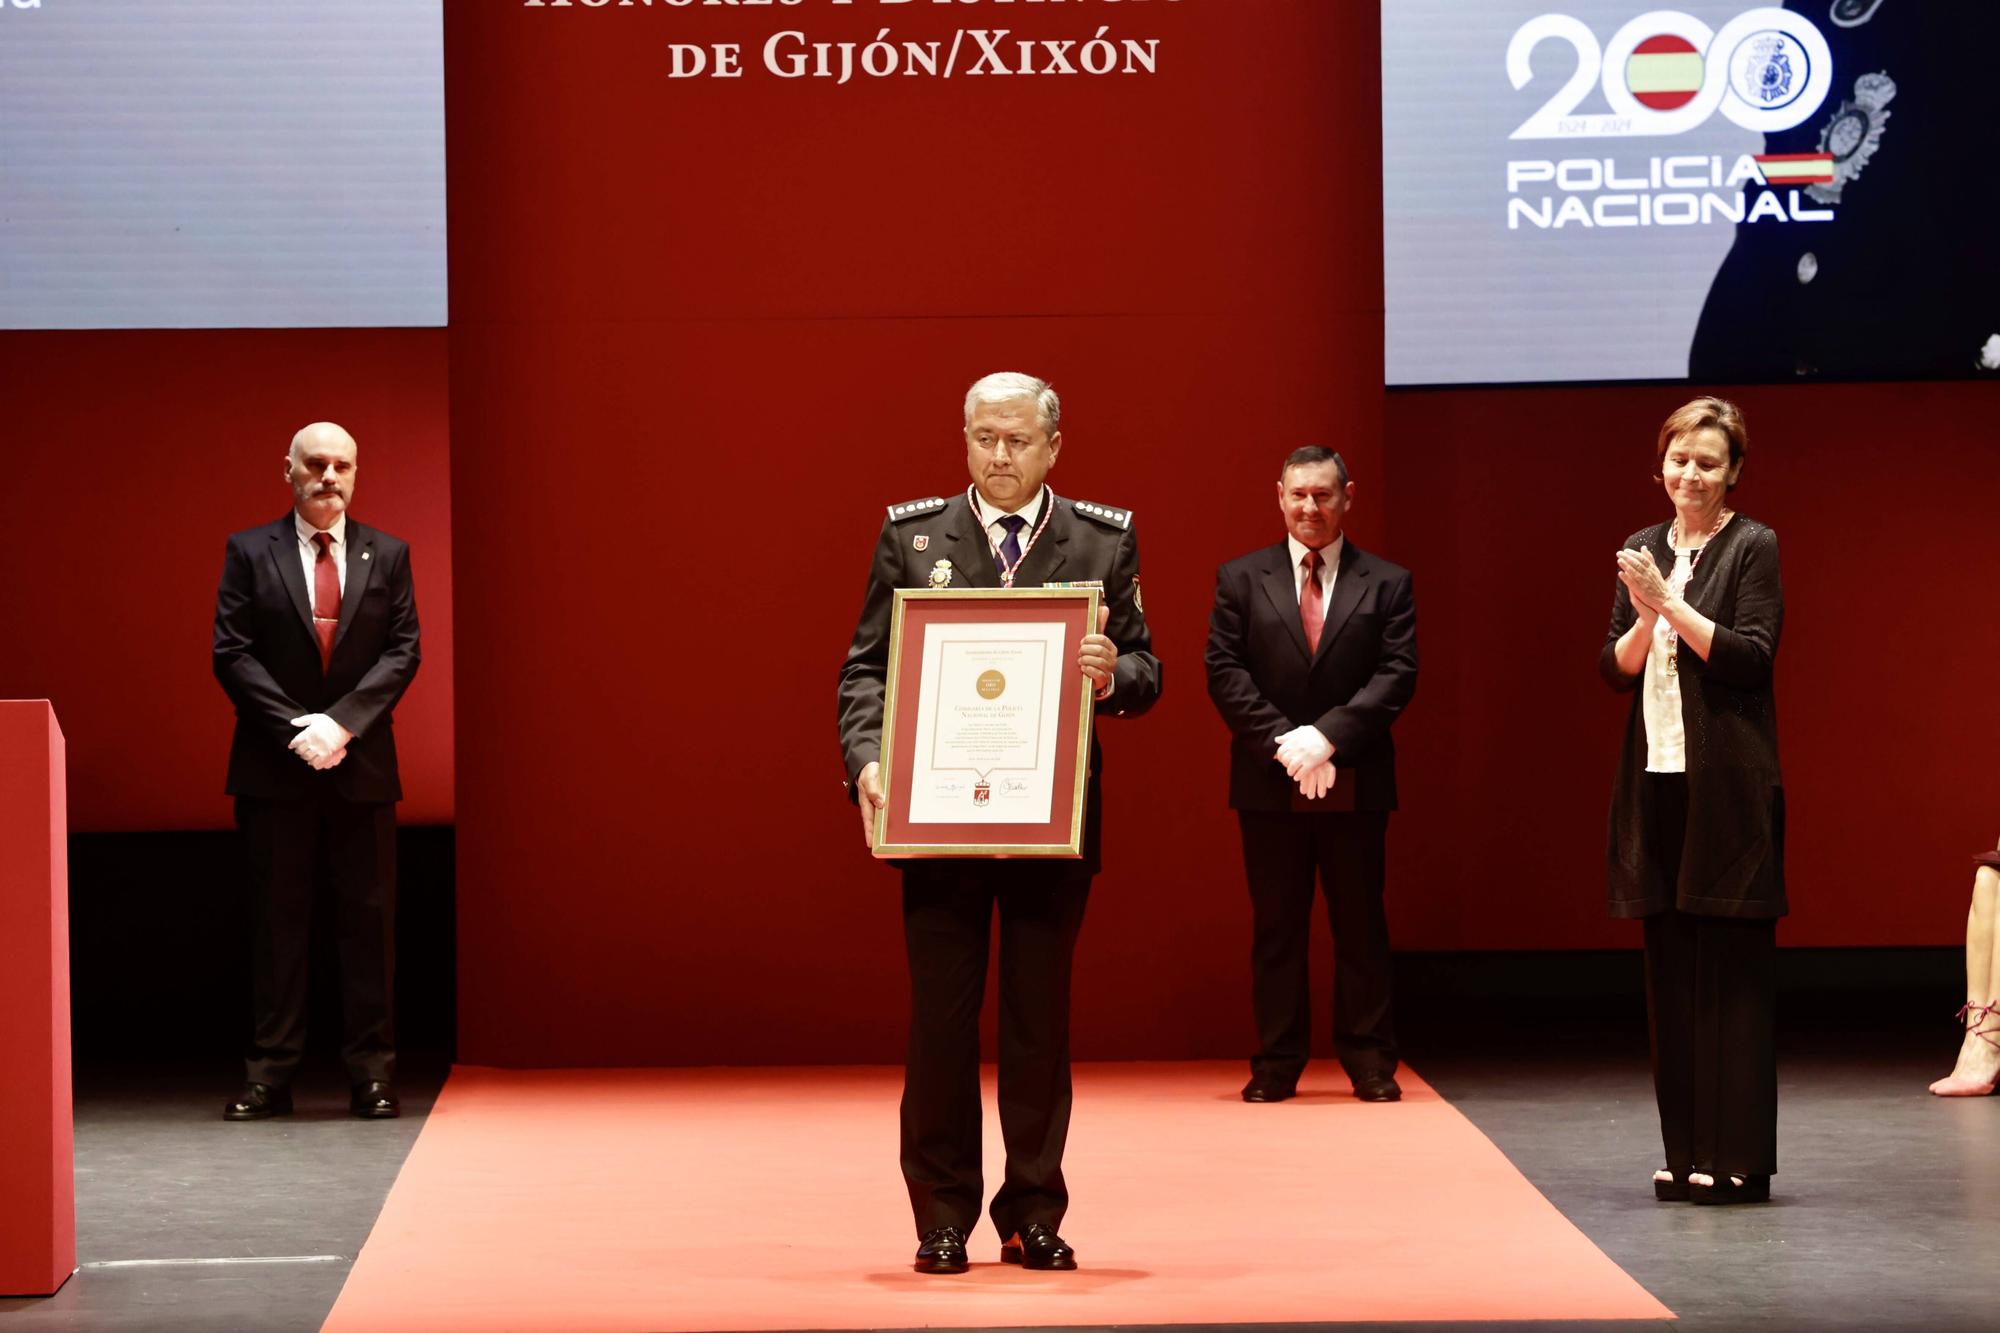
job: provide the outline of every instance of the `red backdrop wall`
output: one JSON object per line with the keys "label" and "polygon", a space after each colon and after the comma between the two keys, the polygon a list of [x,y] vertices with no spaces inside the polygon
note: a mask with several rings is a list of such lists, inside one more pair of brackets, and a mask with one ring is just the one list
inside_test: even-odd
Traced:
{"label": "red backdrop wall", "polygon": [[[1290,447],[1319,438],[1346,448],[1367,496],[1355,520],[1364,543],[1384,535],[1375,5],[1190,0],[1086,11],[1070,6],[639,10],[453,4],[447,10],[455,531],[462,666],[458,686],[461,1057],[472,1061],[622,1063],[896,1057],[905,1019],[896,875],[870,861],[840,787],[833,686],[885,505],[966,485],[959,399],[981,372],[1025,368],[1065,391],[1065,451],[1050,480],[1064,494],[1135,508],[1166,698],[1148,718],[1105,725],[1107,859],[1082,945],[1079,1050],[1185,1053],[1242,1046],[1243,897],[1224,789],[1225,736],[1205,697],[1199,664],[1215,564],[1278,534],[1271,482]],[[957,26],[1010,26],[1014,39],[1158,38],[1158,75],[931,79],[671,81],[667,42],[760,41],[783,27],[867,43],[886,21],[903,37],[950,41]],[[479,577],[480,552],[505,553],[507,578]]]}
{"label": "red backdrop wall", "polygon": [[210,638],[225,535],[278,517],[292,502],[280,465],[294,431],[315,418],[339,420],[357,436],[363,462],[354,515],[411,541],[424,639],[424,665],[395,718],[406,792],[405,822],[451,821],[452,626],[444,330],[363,330],[0,332],[0,460],[0,697],[52,699],[68,742],[70,825],[75,832],[227,827],[232,815],[222,791],[233,713],[210,670]]}

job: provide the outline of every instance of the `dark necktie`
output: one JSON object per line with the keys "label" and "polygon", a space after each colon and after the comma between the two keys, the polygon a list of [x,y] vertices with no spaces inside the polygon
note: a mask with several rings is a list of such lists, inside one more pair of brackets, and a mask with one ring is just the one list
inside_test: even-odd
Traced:
{"label": "dark necktie", "polygon": [[1012,514],[1001,517],[998,521],[1006,530],[1006,535],[998,547],[995,555],[996,571],[1003,576],[1018,564],[1022,556],[1019,535],[1028,520],[1019,515]]}
{"label": "dark necktie", "polygon": [[1305,573],[1300,600],[1301,621],[1310,652],[1317,653],[1324,622],[1324,590],[1317,576],[1322,560],[1319,550],[1309,550],[1302,561]]}
{"label": "dark necktie", "polygon": [[313,627],[320,651],[323,671],[329,667],[341,608],[341,590],[338,569],[330,553],[331,537],[327,532],[317,532],[312,539],[318,547],[314,570],[314,602]]}

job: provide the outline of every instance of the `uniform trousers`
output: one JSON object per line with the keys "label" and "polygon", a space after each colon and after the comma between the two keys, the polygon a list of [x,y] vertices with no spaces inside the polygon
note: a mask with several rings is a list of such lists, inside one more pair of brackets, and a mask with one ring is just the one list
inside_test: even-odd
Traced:
{"label": "uniform trousers", "polygon": [[983,1196],[979,1026],[994,916],[999,918],[998,1108],[1006,1161],[1004,1181],[990,1203],[991,1222],[1004,1240],[1034,1221],[1058,1228],[1069,1200],[1061,1166],[1070,1117],[1069,1008],[1072,955],[1085,910],[1091,873],[1082,861],[937,861],[912,862],[903,870],[903,913],[911,988],[912,1013],[901,1114],[901,1162],[918,1234],[947,1225],[969,1233],[977,1223]]}
{"label": "uniform trousers", "polygon": [[[1651,1054],[1667,1169],[1682,1177],[1690,1170],[1721,1177],[1770,1175],[1776,1171],[1777,1084],[1775,1046],[1775,919],[1706,916],[1670,909],[1643,919]],[[1653,796],[1646,850],[1662,883],[1676,885],[1686,831],[1687,789],[1684,774],[1647,774]]]}
{"label": "uniform trousers", "polygon": [[1332,1029],[1336,1053],[1350,1076],[1371,1072],[1392,1074],[1399,1063],[1393,1016],[1392,967],[1384,895],[1387,812],[1292,813],[1239,810],[1245,869],[1253,908],[1252,978],[1259,1051],[1252,1061],[1253,1073],[1295,1084],[1310,1055],[1309,935],[1316,877],[1327,904],[1335,957]]}
{"label": "uniform trousers", "polygon": [[323,882],[332,894],[343,1003],[343,1062],[351,1083],[394,1080],[393,990],[396,851],[394,803],[350,803],[327,791],[299,799],[236,798],[236,818],[247,856],[252,926],[254,1029],[246,1064],[248,1081],[280,1087],[290,1084],[305,1052],[308,999],[308,965],[316,886]]}

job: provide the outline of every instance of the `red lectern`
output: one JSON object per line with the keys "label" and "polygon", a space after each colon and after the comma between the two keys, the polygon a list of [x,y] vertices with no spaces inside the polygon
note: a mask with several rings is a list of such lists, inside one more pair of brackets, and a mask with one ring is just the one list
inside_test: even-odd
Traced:
{"label": "red lectern", "polygon": [[47,701],[0,701],[0,1051],[6,1074],[0,1081],[0,1296],[43,1296],[55,1293],[76,1269],[67,907],[65,746],[51,706]]}

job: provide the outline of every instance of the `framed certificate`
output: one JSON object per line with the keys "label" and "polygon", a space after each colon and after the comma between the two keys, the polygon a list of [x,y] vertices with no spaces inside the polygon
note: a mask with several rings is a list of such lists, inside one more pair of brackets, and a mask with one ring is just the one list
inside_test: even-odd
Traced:
{"label": "framed certificate", "polygon": [[945,857],[1081,856],[1094,686],[1076,665],[1083,637],[1095,629],[1101,592],[1088,588],[896,590],[887,669],[880,775],[886,800],[875,816],[874,855],[884,858]]}

